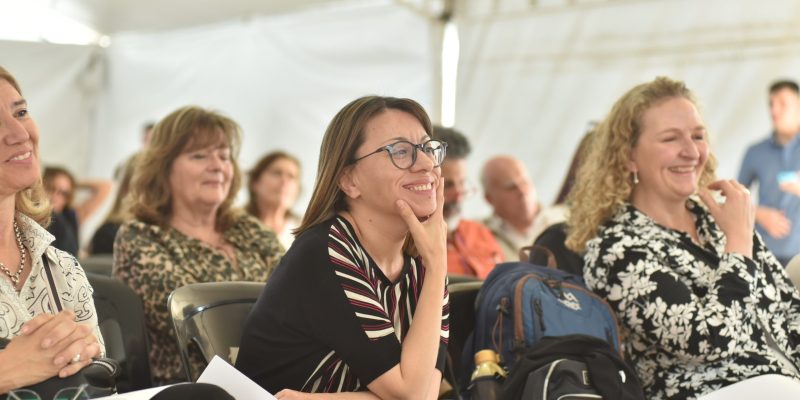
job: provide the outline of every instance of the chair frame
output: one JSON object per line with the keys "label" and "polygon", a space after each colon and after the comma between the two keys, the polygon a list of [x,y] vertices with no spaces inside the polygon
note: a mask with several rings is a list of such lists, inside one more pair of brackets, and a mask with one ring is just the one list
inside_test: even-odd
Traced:
{"label": "chair frame", "polygon": [[[176,337],[180,355],[188,381],[193,381],[193,373],[190,361],[189,348],[190,343],[194,342],[200,350],[202,356],[207,363],[216,355],[210,342],[200,337],[195,317],[210,309],[227,305],[255,303],[265,285],[259,282],[240,282],[214,282],[190,284],[176,289],[171,293],[168,299],[168,307]],[[230,295],[231,289],[236,289],[234,297]]]}

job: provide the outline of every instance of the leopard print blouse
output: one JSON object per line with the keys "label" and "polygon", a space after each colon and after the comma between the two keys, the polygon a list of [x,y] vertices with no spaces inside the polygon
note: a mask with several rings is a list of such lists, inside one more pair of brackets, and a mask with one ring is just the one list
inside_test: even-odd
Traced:
{"label": "leopard print blouse", "polygon": [[[149,356],[154,382],[159,385],[184,381],[185,377],[167,307],[168,295],[177,288],[192,283],[230,281],[248,281],[265,282],[278,262],[284,251],[273,232],[264,228],[256,219],[248,215],[241,215],[230,229],[223,234],[224,238],[235,247],[236,262],[232,263],[223,253],[173,228],[164,228],[139,221],[128,222],[120,228],[114,243],[114,276],[129,285],[143,299],[150,351]],[[203,363],[198,355],[192,359],[192,369],[196,372],[203,371]]]}

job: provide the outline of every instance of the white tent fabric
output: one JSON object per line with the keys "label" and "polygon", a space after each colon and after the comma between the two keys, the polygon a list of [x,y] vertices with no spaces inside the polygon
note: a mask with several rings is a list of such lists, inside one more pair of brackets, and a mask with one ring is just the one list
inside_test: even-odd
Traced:
{"label": "white tent fabric", "polygon": [[110,177],[113,167],[140,146],[140,129],[146,118],[158,119],[180,106],[194,104],[222,111],[240,123],[244,130],[244,146],[240,160],[245,169],[266,152],[282,148],[300,157],[304,167],[303,180],[308,189],[316,172],[319,145],[326,126],[337,110],[350,101],[363,95],[374,94],[412,97],[428,108],[433,106],[434,89],[432,67],[436,62],[429,23],[405,8],[385,3],[384,5],[332,9],[275,17],[269,17],[174,32],[143,35],[132,34],[116,37],[107,54],[109,75],[106,91],[101,99],[91,154],[91,171]]}
{"label": "white tent fabric", "polygon": [[96,48],[87,46],[61,45],[38,43],[0,41],[0,65],[9,70],[17,79],[29,104],[30,111],[36,120],[40,133],[40,151],[43,164],[61,165],[82,173],[88,170],[89,153],[88,148],[92,111],[98,88],[91,72],[96,64],[98,55]]}
{"label": "white tent fabric", "polygon": [[[540,200],[547,206],[554,200],[574,151],[589,122],[602,119],[616,99],[635,84],[651,80],[659,74],[682,80],[697,94],[712,141],[712,148],[719,160],[718,175],[723,178],[735,178],[746,147],[769,133],[770,127],[767,104],[767,87],[776,78],[800,79],[800,3],[792,0],[753,1],[703,0],[676,0],[672,1],[622,1],[500,12],[478,7],[464,9],[457,22],[460,33],[461,52],[458,82],[456,124],[472,139],[473,151],[470,174],[477,180],[481,163],[493,155],[503,153],[521,158],[527,165],[539,190]],[[481,198],[471,199],[466,209],[472,216],[490,212]]]}

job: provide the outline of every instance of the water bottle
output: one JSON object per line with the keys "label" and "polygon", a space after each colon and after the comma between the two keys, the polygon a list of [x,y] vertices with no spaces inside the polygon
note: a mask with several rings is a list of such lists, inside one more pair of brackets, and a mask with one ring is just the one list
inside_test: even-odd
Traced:
{"label": "water bottle", "polygon": [[474,357],[476,367],[471,377],[469,391],[471,400],[497,400],[499,396],[501,382],[506,378],[507,372],[499,364],[499,355],[493,350],[486,349],[477,352]]}

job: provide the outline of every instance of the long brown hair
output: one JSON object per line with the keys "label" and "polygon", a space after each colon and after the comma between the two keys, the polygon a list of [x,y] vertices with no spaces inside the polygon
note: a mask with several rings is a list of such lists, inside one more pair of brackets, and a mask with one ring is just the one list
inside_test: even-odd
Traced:
{"label": "long brown hair", "polygon": [[216,112],[195,106],[186,106],[174,111],[156,124],[149,144],[136,162],[130,195],[131,204],[130,211],[135,218],[143,222],[166,227],[172,211],[172,194],[169,183],[169,175],[175,159],[182,153],[211,146],[221,141],[230,148],[233,173],[229,193],[217,211],[216,229],[223,232],[232,226],[238,213],[232,206],[241,183],[241,173],[237,161],[241,140],[241,133],[239,125],[231,119]]}
{"label": "long brown hair", "polygon": [[321,146],[316,180],[309,204],[301,224],[295,231],[297,235],[331,218],[337,213],[348,210],[348,205],[344,193],[339,186],[339,181],[346,167],[352,164],[356,152],[364,140],[364,128],[373,117],[389,109],[395,109],[409,113],[419,121],[428,135],[432,137],[432,129],[430,120],[423,107],[412,99],[375,96],[367,96],[352,101],[340,110],[327,127]]}
{"label": "long brown hair", "polygon": [[[32,186],[15,194],[15,210],[29,217],[41,225],[45,227],[49,225],[51,216],[51,207],[42,182],[40,177]],[[5,80],[22,96],[22,92],[18,83],[12,74],[0,65],[0,80]],[[38,155],[38,149],[36,151]]]}
{"label": "long brown hair", "polygon": [[[638,85],[628,91],[615,103],[607,117],[597,127],[592,139],[592,144],[584,162],[579,168],[577,180],[568,198],[570,213],[566,246],[575,252],[582,252],[587,241],[597,235],[599,227],[613,216],[630,198],[633,186],[629,164],[631,153],[637,142],[642,130],[642,116],[648,109],[666,100],[674,98],[684,98],[696,105],[695,97],[683,82],[664,77],[658,77],[654,81]],[[700,187],[706,186],[715,180],[716,159],[710,153],[704,169],[700,177]]]}

